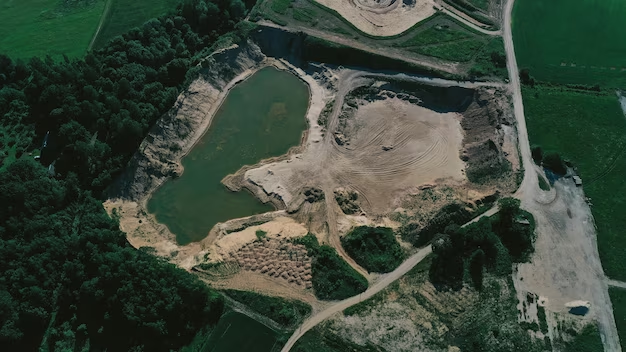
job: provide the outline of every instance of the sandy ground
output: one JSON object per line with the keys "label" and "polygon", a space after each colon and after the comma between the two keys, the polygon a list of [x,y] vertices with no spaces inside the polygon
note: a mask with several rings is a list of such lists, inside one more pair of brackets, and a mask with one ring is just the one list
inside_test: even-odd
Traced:
{"label": "sandy ground", "polygon": [[434,5],[434,1],[430,0],[413,0],[409,1],[397,0],[314,0],[321,4],[335,10],[343,17],[349,21],[360,30],[368,34],[376,36],[392,36],[403,32],[435,13]]}
{"label": "sandy ground", "polygon": [[464,180],[463,170],[464,166],[459,157],[462,138],[459,115],[455,113],[439,113],[396,98],[372,102],[360,107],[354,118],[349,145],[338,146],[329,131],[321,141],[312,136],[310,145],[305,152],[286,161],[266,165],[246,172],[246,178],[263,188],[266,193],[274,193],[288,205],[305,185],[324,189],[328,198],[338,187],[359,192],[359,198],[366,213],[382,214],[388,211],[397,193],[407,189],[429,183],[460,182]]}
{"label": "sandy ground", "polygon": [[211,253],[211,260],[220,261],[227,257],[231,253],[237,251],[245,245],[254,242],[257,238],[256,232],[260,230],[266,233],[266,237],[270,239],[285,239],[301,237],[307,235],[308,231],[303,225],[288,217],[284,216],[278,216],[274,220],[258,225],[248,227],[240,231],[227,233],[223,231],[216,240],[212,244],[208,251]]}

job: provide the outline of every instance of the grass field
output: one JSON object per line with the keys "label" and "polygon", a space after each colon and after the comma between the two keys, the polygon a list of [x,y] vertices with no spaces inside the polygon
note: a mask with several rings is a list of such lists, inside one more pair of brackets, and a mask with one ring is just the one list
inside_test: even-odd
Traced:
{"label": "grass field", "polygon": [[617,87],[626,88],[626,41],[623,36],[626,13],[626,0],[586,0],[572,1],[568,0],[530,1],[516,1],[513,16],[513,33],[518,64],[519,68],[529,68],[531,74],[540,81],[549,81],[555,83],[574,83],[591,85],[598,84],[604,87]]}
{"label": "grass field", "polygon": [[598,244],[604,270],[609,277],[619,280],[626,280],[626,236],[624,232],[626,225],[624,210],[626,206],[626,184],[623,179],[626,174],[626,119],[614,93],[584,93],[558,88],[540,88],[524,88],[523,93],[525,112],[531,144],[541,145],[545,153],[555,151],[561,153],[565,159],[574,163],[583,179],[586,195],[591,198],[592,210],[598,230]]}
{"label": "grass field", "polygon": [[33,56],[41,56],[50,55],[58,59],[63,53],[70,57],[81,57],[86,51],[99,23],[105,4],[105,0],[86,0],[76,1],[70,6],[63,0],[5,0],[0,3],[0,52],[15,58],[29,58]]}
{"label": "grass field", "polygon": [[182,0],[135,0],[131,1],[125,0],[107,0],[111,1],[109,13],[94,44],[94,48],[98,48],[103,46],[110,40],[116,36],[124,33],[130,29],[140,26],[149,19],[158,17],[174,10]]}
{"label": "grass field", "polygon": [[620,339],[622,350],[626,351],[626,290],[619,288],[609,288],[609,293],[613,304],[614,314],[615,319]]}

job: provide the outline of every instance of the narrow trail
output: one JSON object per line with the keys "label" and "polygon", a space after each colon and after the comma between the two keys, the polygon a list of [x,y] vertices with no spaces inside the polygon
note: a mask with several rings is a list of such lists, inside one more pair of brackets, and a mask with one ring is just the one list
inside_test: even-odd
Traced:
{"label": "narrow trail", "polygon": [[625,289],[626,289],[626,282],[613,280],[607,278],[607,282],[609,286]]}
{"label": "narrow trail", "polygon": [[105,21],[108,16],[110,10],[111,4],[113,0],[106,0],[106,3],[97,28],[93,36],[87,49],[87,51],[91,51],[96,40]]}

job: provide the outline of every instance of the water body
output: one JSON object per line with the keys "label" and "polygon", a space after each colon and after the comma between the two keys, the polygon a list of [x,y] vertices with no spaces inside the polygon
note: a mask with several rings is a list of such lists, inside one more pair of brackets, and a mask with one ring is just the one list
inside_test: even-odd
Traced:
{"label": "water body", "polygon": [[293,74],[273,68],[264,68],[233,88],[216,114],[208,131],[181,162],[185,170],[181,177],[167,181],[153,194],[148,203],[148,211],[154,214],[158,221],[166,225],[176,235],[179,245],[202,240],[216,223],[236,218],[272,211],[273,207],[269,204],[263,204],[247,191],[231,192],[220,182],[224,177],[235,172],[245,165],[252,165],[266,158],[285,154],[290,147],[298,145],[302,134],[306,127],[305,116],[309,101],[308,86]]}

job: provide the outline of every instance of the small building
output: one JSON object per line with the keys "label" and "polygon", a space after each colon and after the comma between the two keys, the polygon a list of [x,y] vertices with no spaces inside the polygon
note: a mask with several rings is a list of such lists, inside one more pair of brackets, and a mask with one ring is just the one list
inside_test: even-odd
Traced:
{"label": "small building", "polygon": [[573,177],[574,183],[575,181],[576,186],[582,186],[582,180],[579,176],[575,175]]}

